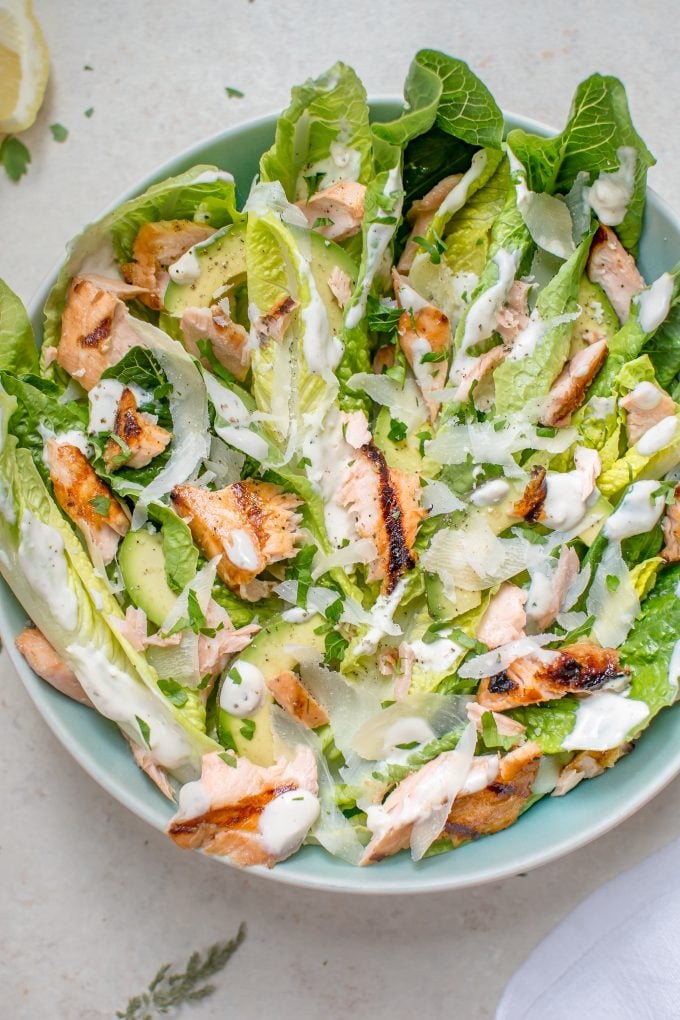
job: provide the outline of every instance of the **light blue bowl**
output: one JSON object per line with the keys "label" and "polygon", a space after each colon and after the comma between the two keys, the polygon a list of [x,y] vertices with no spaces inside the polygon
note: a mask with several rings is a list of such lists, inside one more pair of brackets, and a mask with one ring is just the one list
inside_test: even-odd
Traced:
{"label": "light blue bowl", "polygon": [[[377,893],[426,892],[475,885],[523,872],[559,857],[600,836],[627,818],[653,797],[680,771],[680,711],[665,710],[640,740],[634,752],[600,778],[583,783],[565,798],[542,800],[509,829],[449,853],[416,864],[404,853],[367,869],[354,868],[317,847],[304,847],[297,855],[271,870],[252,869],[267,877],[290,884],[328,890]],[[26,624],[26,616],[8,588],[0,580],[0,631],[12,660],[28,692],[48,726],[81,766],[122,804],[161,831],[172,813],[171,806],[134,764],[127,745],[113,724],[56,692],[34,675],[14,647],[14,638]],[[276,117],[268,116],[224,132],[185,151],[117,200],[116,206],[162,178],[182,172],[197,163],[214,163],[233,172],[242,202],[257,170],[259,156],[272,142]],[[680,259],[680,219],[654,194],[650,192],[640,252],[640,267],[648,281],[655,278]],[[41,310],[56,276],[56,269],[33,299],[31,313],[37,337],[41,336]],[[371,104],[375,120],[391,120],[402,106],[398,99],[378,99]],[[552,133],[545,127],[522,117],[507,115],[507,128],[520,127],[542,134]]]}

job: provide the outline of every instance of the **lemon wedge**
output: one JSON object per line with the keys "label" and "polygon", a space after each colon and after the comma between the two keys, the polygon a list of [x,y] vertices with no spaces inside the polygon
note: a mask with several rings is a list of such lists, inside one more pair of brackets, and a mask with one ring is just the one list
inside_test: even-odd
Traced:
{"label": "lemon wedge", "polygon": [[31,0],[0,0],[0,135],[20,132],[31,126],[43,101],[49,70],[49,52],[41,29],[34,15]]}

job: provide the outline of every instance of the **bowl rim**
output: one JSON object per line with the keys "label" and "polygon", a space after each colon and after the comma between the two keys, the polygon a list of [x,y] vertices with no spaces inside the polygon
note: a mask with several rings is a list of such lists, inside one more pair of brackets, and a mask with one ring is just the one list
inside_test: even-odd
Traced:
{"label": "bowl rim", "polygon": [[[475,873],[461,875],[454,871],[440,876],[414,874],[412,878],[395,877],[374,885],[358,881],[358,875],[367,871],[350,866],[337,876],[290,871],[280,866],[270,869],[260,866],[248,868],[247,873],[287,885],[320,891],[372,895],[427,894],[488,884],[540,867],[586,845],[615,828],[661,792],[680,772],[680,756],[669,758],[650,782],[645,783],[626,804],[595,821],[584,830],[563,838],[549,847],[530,850],[502,865],[480,866]],[[5,618],[6,594],[0,589],[0,632],[9,658],[32,702],[51,731],[82,769],[110,795],[135,815],[159,831],[165,828],[128,786],[106,769],[75,735],[71,726],[52,709],[43,694],[47,686],[37,678],[16,648],[11,627]],[[176,153],[125,190],[103,209],[95,219],[99,219],[161,179],[176,173],[176,164],[199,158],[208,146],[229,142],[245,130],[273,126],[281,111],[277,109],[243,121],[205,137]],[[63,253],[45,276],[27,304],[28,314],[33,324],[40,320],[47,296],[64,262]],[[544,136],[555,133],[555,129],[536,119],[503,110],[505,123]],[[647,187],[647,201],[680,232],[680,217],[653,188]],[[404,100],[398,95],[376,94],[368,97],[370,108],[390,111]],[[209,857],[238,871],[243,871],[228,859]],[[323,848],[309,848],[325,855]]]}

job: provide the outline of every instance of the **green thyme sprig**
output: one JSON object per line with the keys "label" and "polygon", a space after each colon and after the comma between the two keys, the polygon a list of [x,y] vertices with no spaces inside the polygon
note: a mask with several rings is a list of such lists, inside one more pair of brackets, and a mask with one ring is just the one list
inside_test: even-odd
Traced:
{"label": "green thyme sprig", "polygon": [[246,936],[246,926],[242,922],[236,936],[226,941],[216,942],[203,953],[196,951],[190,957],[183,972],[173,973],[171,963],[164,964],[150,983],[146,991],[130,999],[125,1010],[116,1012],[115,1016],[121,1020],[152,1020],[160,1014],[167,1014],[186,1004],[201,1001],[214,993],[217,987],[207,980],[222,971],[243,942]]}

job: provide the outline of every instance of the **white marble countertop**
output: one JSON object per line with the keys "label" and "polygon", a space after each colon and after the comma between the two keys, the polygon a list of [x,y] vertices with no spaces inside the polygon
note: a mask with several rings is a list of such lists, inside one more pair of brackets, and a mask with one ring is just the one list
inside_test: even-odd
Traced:
{"label": "white marble countertop", "polygon": [[[148,984],[162,962],[185,960],[191,951],[234,933],[245,919],[249,936],[210,998],[181,1014],[199,1020],[238,1017],[243,1020],[366,1017],[394,1020],[453,1011],[460,1020],[490,1019],[505,981],[543,934],[593,888],[680,834],[680,784],[675,783],[631,820],[590,846],[526,876],[447,895],[400,898],[355,897],[299,891],[256,879],[180,851],[118,804],[83,773],[42,723],[3,653],[0,659],[0,763],[5,784],[0,827],[0,1014],[10,1020],[91,1020],[110,1017]],[[651,184],[674,206],[680,209],[680,140],[675,125],[680,74],[668,34],[678,18],[675,0],[648,0],[643,9],[633,1],[491,0],[465,4],[442,0],[317,3],[312,0],[206,0],[197,5],[168,0],[35,0],[52,53],[52,75],[45,108],[25,139],[34,157],[29,175],[15,186],[0,176],[0,274],[27,301],[62,251],[65,241],[118,195],[174,152],[224,127],[286,104],[289,87],[341,58],[356,68],[371,94],[397,93],[414,50],[434,45],[463,57],[483,76],[502,106],[560,126],[576,83],[594,70],[616,74],[626,82],[636,125],[661,164],[650,173]],[[70,130],[66,143],[54,143],[47,126],[58,120]],[[226,85],[243,90],[244,99],[226,99]]]}

